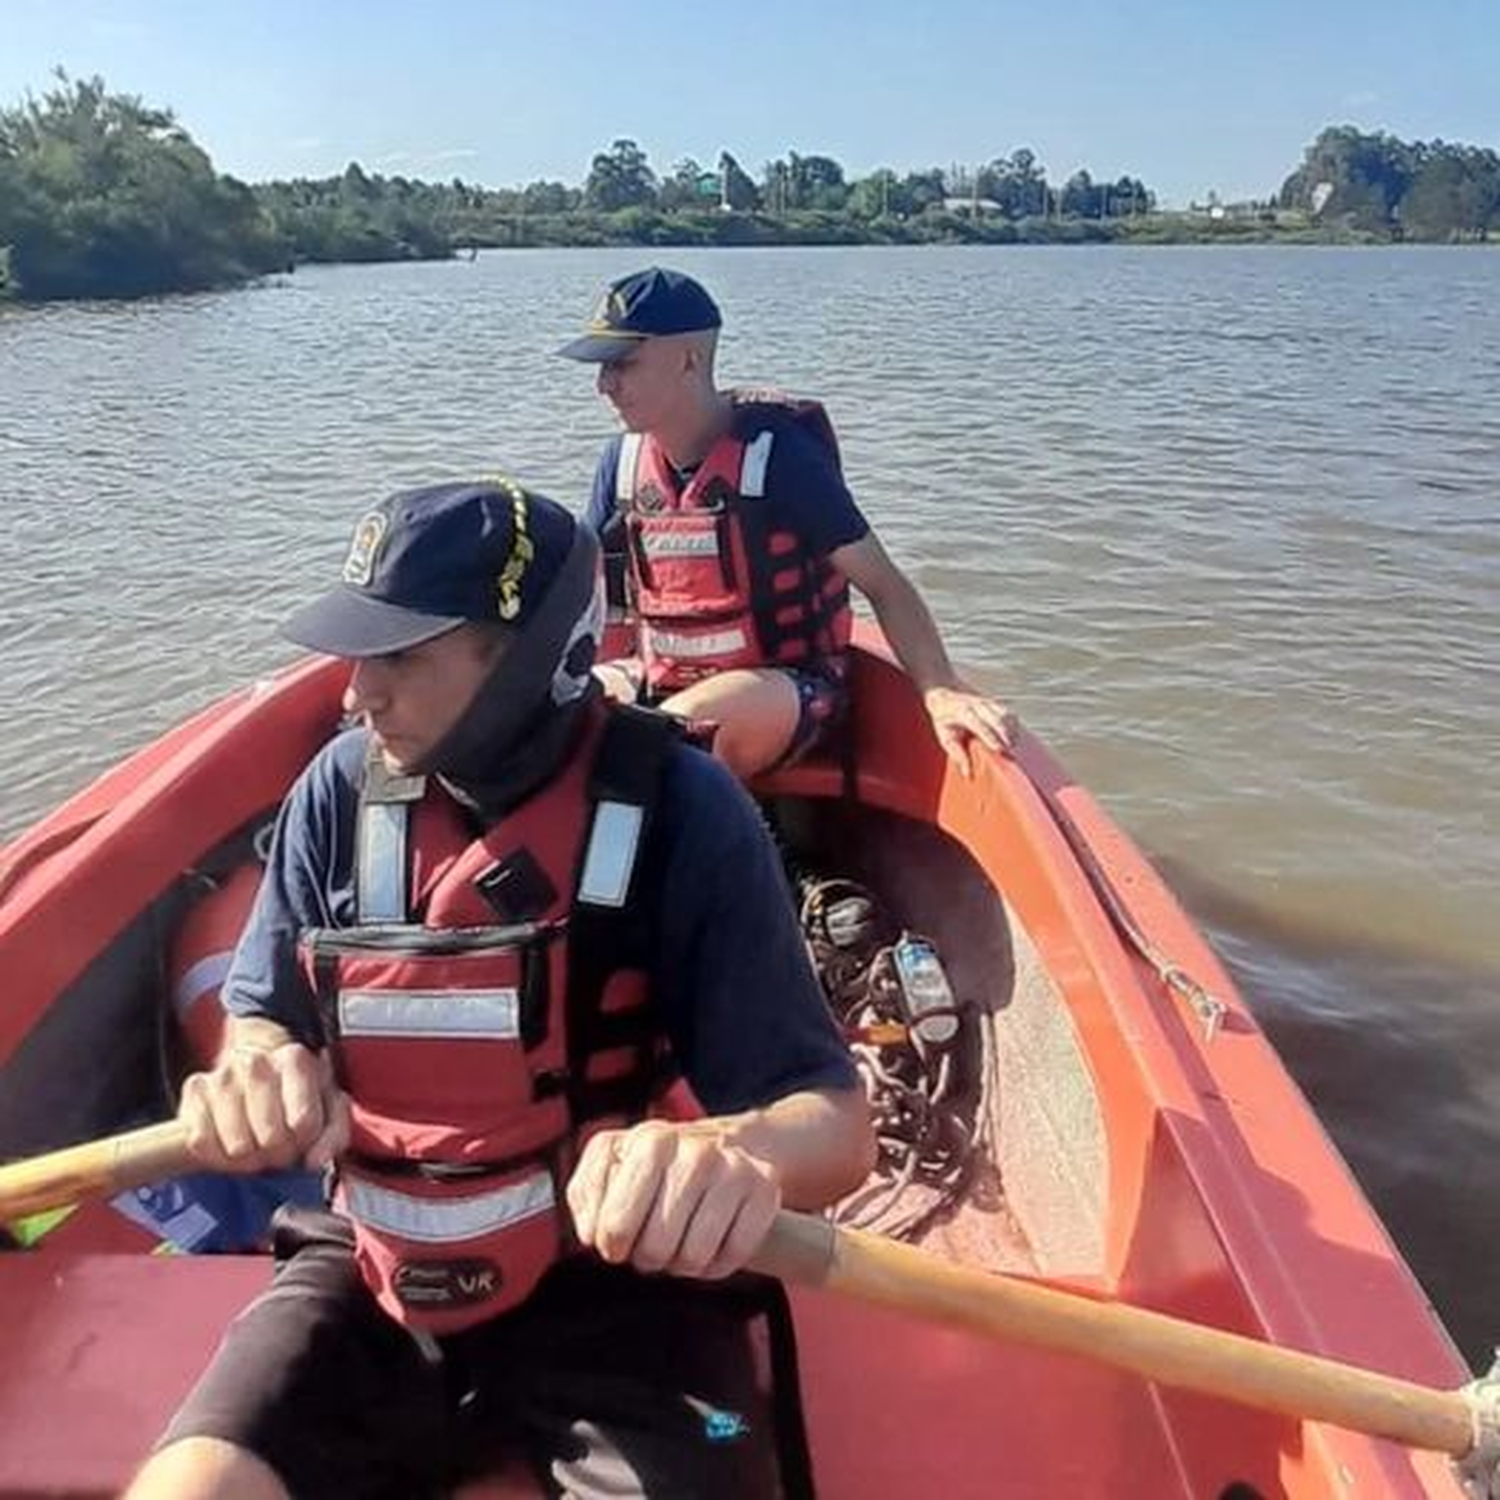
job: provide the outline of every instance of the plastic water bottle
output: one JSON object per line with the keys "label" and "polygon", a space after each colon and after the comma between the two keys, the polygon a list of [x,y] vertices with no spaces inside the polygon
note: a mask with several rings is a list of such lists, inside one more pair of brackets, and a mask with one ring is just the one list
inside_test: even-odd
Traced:
{"label": "plastic water bottle", "polygon": [[953,1041],[959,1029],[959,1017],[952,1012],[955,1000],[941,961],[934,947],[924,939],[904,934],[893,950],[894,963],[911,1027],[924,1043],[935,1046],[947,1045]]}

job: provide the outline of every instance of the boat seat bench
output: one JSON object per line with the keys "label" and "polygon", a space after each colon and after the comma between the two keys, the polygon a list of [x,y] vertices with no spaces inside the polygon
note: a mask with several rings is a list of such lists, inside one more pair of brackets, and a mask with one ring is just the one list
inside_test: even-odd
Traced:
{"label": "boat seat bench", "polygon": [[[0,1497],[43,1496],[87,1500],[119,1494],[212,1354],[226,1325],[269,1280],[270,1259],[256,1256],[197,1257],[51,1253],[41,1250],[7,1255],[7,1364],[28,1377],[0,1383]],[[528,1471],[518,1467],[462,1489],[459,1500],[525,1500],[543,1493]]]}

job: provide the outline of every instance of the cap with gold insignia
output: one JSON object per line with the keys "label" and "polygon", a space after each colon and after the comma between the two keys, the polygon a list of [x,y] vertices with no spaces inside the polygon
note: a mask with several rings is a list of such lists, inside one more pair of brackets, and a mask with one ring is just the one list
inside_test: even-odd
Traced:
{"label": "cap with gold insignia", "polygon": [[723,322],[718,307],[703,286],[685,273],[652,266],[613,282],[604,292],[584,335],[556,351],[562,356],[586,362],[605,363],[618,359],[647,338],[718,329]]}
{"label": "cap with gold insignia", "polygon": [[567,510],[505,478],[475,483],[448,483],[401,491],[367,512],[357,523],[336,588],[295,613],[283,628],[288,639],[313,650],[343,657],[376,656],[404,650],[471,621],[525,626],[571,551],[578,524]]}

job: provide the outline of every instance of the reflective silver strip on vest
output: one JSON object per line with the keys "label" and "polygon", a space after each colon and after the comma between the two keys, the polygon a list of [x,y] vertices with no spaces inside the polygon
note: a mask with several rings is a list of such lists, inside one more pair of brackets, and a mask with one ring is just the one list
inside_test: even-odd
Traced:
{"label": "reflective silver strip on vest", "polygon": [[742,463],[739,490],[741,496],[747,498],[761,498],[765,495],[766,475],[775,435],[770,430],[762,432],[745,447]]}
{"label": "reflective silver strip on vest", "polygon": [[720,551],[716,529],[695,532],[647,530],[643,528],[642,541],[644,552],[648,559],[667,557],[696,556],[717,557]]}
{"label": "reflective silver strip on vest", "polygon": [[404,802],[383,803],[365,802],[362,807],[359,843],[359,864],[356,881],[358,919],[362,924],[404,922],[408,914],[407,881],[407,839],[409,804]]}
{"label": "reflective silver strip on vest", "polygon": [[344,1205],[350,1215],[371,1228],[407,1239],[434,1243],[457,1242],[472,1239],[554,1208],[555,1192],[551,1174],[543,1169],[519,1182],[469,1197],[440,1199],[416,1198],[347,1174],[343,1183]]}
{"label": "reflective silver strip on vest", "polygon": [[515,987],[481,991],[349,990],[338,993],[339,1026],[342,1037],[463,1038],[513,1040],[519,1036],[519,998]]}
{"label": "reflective silver strip on vest", "polygon": [[653,651],[658,655],[684,658],[709,657],[744,649],[748,643],[744,631],[738,627],[699,635],[686,635],[675,632],[642,626]]}
{"label": "reflective silver strip on vest", "polygon": [[636,478],[638,459],[642,441],[642,434],[628,431],[622,438],[617,461],[615,489],[617,506],[627,505],[634,499],[636,492]]}
{"label": "reflective silver strip on vest", "polygon": [[617,908],[624,906],[637,854],[643,825],[643,809],[638,805],[602,799],[596,806],[576,899],[593,905]]}

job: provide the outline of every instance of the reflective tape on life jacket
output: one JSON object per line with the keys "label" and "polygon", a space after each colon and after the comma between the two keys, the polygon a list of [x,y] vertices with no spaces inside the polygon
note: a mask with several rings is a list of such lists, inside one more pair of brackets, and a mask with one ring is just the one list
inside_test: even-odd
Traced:
{"label": "reflective tape on life jacket", "polygon": [[555,1209],[556,1196],[552,1173],[545,1170],[530,1173],[512,1184],[478,1193],[446,1198],[425,1198],[389,1188],[350,1172],[344,1183],[346,1209],[359,1221],[396,1237],[438,1244],[454,1244],[479,1240],[496,1230]]}
{"label": "reflective tape on life jacket", "polygon": [[[604,1116],[641,1118],[657,1080],[660,1045],[639,967],[599,965],[599,954],[571,955],[568,931],[588,928],[591,910],[624,922],[650,807],[601,785],[627,712],[599,709],[592,711],[580,752],[544,790],[476,839],[459,805],[436,783],[387,776],[372,761],[361,801],[356,883],[364,881],[370,848],[381,847],[400,871],[376,871],[379,902],[357,895],[358,926],[305,933],[302,959],[314,983],[337,1072],[351,1100],[351,1149],[340,1165],[336,1204],[352,1219],[360,1271],[385,1310],[397,1320],[438,1334],[469,1326],[522,1301],[559,1253],[562,1232],[556,1199],[575,1152],[577,1126]],[[394,891],[404,903],[397,918],[385,904]]]}
{"label": "reflective tape on life jacket", "polygon": [[632,433],[622,438],[616,472],[616,500],[625,524],[647,682],[658,694],[733,668],[809,664],[837,660],[848,644],[851,626],[847,581],[826,559],[814,557],[798,534],[776,527],[764,500],[777,426],[793,421],[806,425],[837,455],[836,441],[821,406],[761,392],[752,400],[740,400],[731,432],[715,443],[691,478],[681,483],[659,442],[649,435]]}
{"label": "reflective tape on life jacket", "polygon": [[577,900],[585,904],[618,908],[624,904],[639,850],[644,814],[641,806],[610,799],[600,799],[595,804],[589,839],[578,881]]}
{"label": "reflective tape on life jacket", "polygon": [[492,991],[456,992],[422,990],[400,991],[341,991],[338,996],[338,1026],[340,1037],[434,1037],[457,1036],[510,1040],[519,1038],[519,991],[512,987]]}
{"label": "reflective tape on life jacket", "polygon": [[407,1325],[433,1332],[453,1331],[490,1316],[521,1299],[559,1257],[561,1234],[552,1171],[528,1170],[453,1193],[422,1179],[371,1176],[362,1165],[344,1168],[341,1202],[355,1227],[357,1265],[379,1302]]}
{"label": "reflective tape on life jacket", "polygon": [[658,659],[676,658],[701,665],[712,665],[714,670],[724,670],[724,664],[747,664],[740,660],[750,648],[750,639],[742,628],[736,627],[728,630],[711,628],[696,634],[678,629],[648,627],[651,650]]}
{"label": "reflective tape on life jacket", "polygon": [[262,867],[259,861],[248,858],[192,903],[176,930],[168,951],[167,977],[176,1018],[184,1043],[189,1070],[210,1069],[218,1059],[227,1019],[220,1000],[220,991],[258,890]]}

